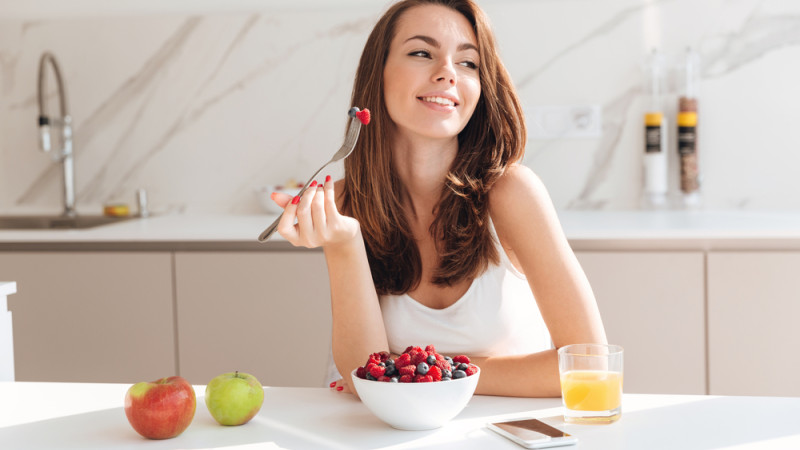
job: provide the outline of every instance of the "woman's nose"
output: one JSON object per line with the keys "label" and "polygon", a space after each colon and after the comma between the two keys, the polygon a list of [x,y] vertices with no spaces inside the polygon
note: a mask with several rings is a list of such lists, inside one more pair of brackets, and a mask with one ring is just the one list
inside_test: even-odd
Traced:
{"label": "woman's nose", "polygon": [[434,80],[437,82],[445,81],[451,85],[456,85],[456,73],[451,62],[446,62],[446,63],[439,67],[434,76]]}

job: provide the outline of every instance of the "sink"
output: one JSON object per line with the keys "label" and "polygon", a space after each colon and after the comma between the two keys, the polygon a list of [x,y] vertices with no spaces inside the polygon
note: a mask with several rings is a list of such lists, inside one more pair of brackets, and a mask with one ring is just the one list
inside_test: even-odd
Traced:
{"label": "sink", "polygon": [[57,215],[53,216],[16,216],[0,216],[0,230],[30,230],[35,229],[39,230],[46,229],[87,229],[109,224],[117,223],[131,219],[134,217],[111,217],[99,215],[91,216],[80,216],[70,217]]}

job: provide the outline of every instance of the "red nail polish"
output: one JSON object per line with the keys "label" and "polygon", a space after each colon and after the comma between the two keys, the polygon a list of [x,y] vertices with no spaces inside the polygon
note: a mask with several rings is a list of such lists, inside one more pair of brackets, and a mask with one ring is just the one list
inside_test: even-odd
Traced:
{"label": "red nail polish", "polygon": [[343,386],[339,386],[335,389],[337,389],[337,391],[341,391],[343,390]]}
{"label": "red nail polish", "polygon": [[326,175],[325,182],[326,183],[327,183],[331,181],[331,177],[329,174],[327,177]]}
{"label": "red nail polish", "polygon": [[335,381],[330,383],[330,388],[336,387],[335,386],[336,382]]}
{"label": "red nail polish", "polygon": [[294,205],[298,204],[300,200],[300,198],[299,196],[295,196],[292,201],[291,203]]}
{"label": "red nail polish", "polygon": [[318,184],[316,180],[314,180],[310,185],[310,187],[314,187]]}

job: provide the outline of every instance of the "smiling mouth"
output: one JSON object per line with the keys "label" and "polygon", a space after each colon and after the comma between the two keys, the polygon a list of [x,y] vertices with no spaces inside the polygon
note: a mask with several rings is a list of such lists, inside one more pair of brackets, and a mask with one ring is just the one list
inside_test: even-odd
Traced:
{"label": "smiling mouth", "polygon": [[459,105],[455,102],[453,100],[442,97],[418,97],[419,100],[426,102],[435,103],[443,106],[447,106],[454,107]]}

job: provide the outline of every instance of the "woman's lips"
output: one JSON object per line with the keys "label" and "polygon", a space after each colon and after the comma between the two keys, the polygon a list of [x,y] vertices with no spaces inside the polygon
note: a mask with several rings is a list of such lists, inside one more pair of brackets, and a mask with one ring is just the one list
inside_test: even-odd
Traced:
{"label": "woman's lips", "polygon": [[437,96],[423,96],[417,98],[424,106],[432,110],[442,112],[453,112],[458,104],[451,99],[443,97]]}

